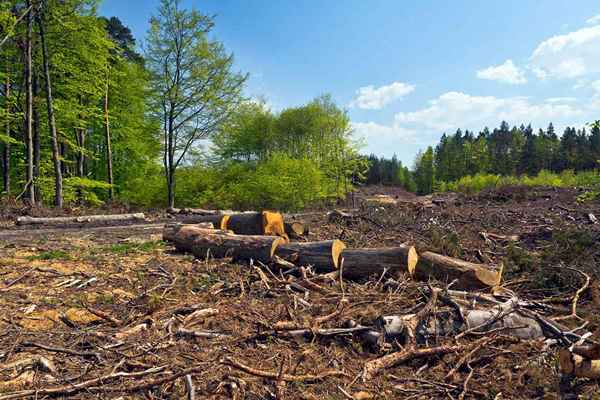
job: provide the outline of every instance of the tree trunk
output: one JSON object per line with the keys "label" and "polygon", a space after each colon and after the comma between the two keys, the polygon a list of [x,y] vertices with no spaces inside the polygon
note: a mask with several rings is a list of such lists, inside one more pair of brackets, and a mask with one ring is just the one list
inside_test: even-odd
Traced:
{"label": "tree trunk", "polygon": [[49,58],[47,46],[45,39],[45,30],[40,16],[37,20],[40,33],[45,81],[46,100],[47,110],[48,125],[50,132],[52,148],[52,155],[55,179],[55,197],[54,202],[56,207],[62,208],[63,204],[63,189],[61,157],[59,153],[59,149],[56,126],[54,113],[52,91],[51,78],[49,66]]}
{"label": "tree trunk", "polygon": [[111,201],[114,200],[114,187],[113,174],[112,151],[112,146],[110,126],[109,111],[109,87],[110,71],[110,67],[107,67],[107,72],[106,87],[104,99],[104,112],[106,151],[107,173],[108,182],[110,185],[108,194]]}
{"label": "tree trunk", "polygon": [[228,225],[229,215],[187,215],[182,218],[178,219],[178,221],[187,224],[192,224],[203,223],[208,222],[213,224],[216,228],[224,230],[228,229]]}
{"label": "tree trunk", "polygon": [[[6,194],[10,194],[10,143],[6,142],[3,146],[2,153],[3,182],[3,190]],[[5,93],[7,101],[6,104],[6,113],[7,117],[5,123],[5,134],[7,138],[11,136],[11,132],[10,115],[11,113],[10,100],[9,100],[11,92],[10,77],[7,72],[5,87]]]}
{"label": "tree trunk", "polygon": [[[33,21],[32,14],[33,10],[29,10],[27,17],[27,33],[26,38],[25,71],[26,93],[25,128],[26,160],[26,192],[30,203],[35,205],[34,165],[33,148],[33,126],[32,122],[33,116],[33,104],[32,81],[32,41]],[[31,6],[31,1],[27,0],[26,4],[27,8]]]}
{"label": "tree trunk", "polygon": [[567,349],[562,349],[559,353],[559,361],[561,373],[578,377],[583,378],[600,379],[600,360],[596,359],[587,359],[577,354],[573,354]]}
{"label": "tree trunk", "polygon": [[342,252],[346,247],[342,241],[338,240],[331,240],[326,241],[290,243],[282,245],[277,248],[277,255],[286,260],[301,266],[305,266],[312,265],[317,271],[324,272],[331,272],[339,268],[339,263]]}
{"label": "tree trunk", "polygon": [[283,217],[280,213],[267,211],[255,212],[237,213],[231,214],[227,222],[226,228],[232,230],[237,234],[254,235],[270,235],[283,236],[285,233]]}
{"label": "tree trunk", "polygon": [[379,248],[345,249],[340,256],[344,259],[343,277],[351,279],[364,279],[373,276],[381,276],[385,271],[392,275],[397,275],[401,272],[413,271],[418,260],[417,252],[413,246],[403,245],[397,247]]}
{"label": "tree trunk", "polygon": [[274,236],[244,235],[238,235],[226,233],[212,233],[210,230],[183,225],[174,233],[172,226],[167,226],[163,232],[163,238],[173,242],[176,248],[180,251],[185,251],[190,252],[199,259],[232,257],[234,261],[247,261],[251,260],[269,263],[279,245],[283,243],[285,239]]}
{"label": "tree trunk", "polygon": [[97,215],[95,215],[72,217],[57,217],[51,218],[39,217],[41,218],[25,216],[17,218],[17,225],[57,225],[74,224],[72,223],[81,224],[95,222],[109,223],[129,221],[140,221],[145,219],[145,213],[136,213],[132,214]]}
{"label": "tree trunk", "polygon": [[453,288],[456,289],[479,289],[496,286],[500,284],[502,275],[502,268],[497,268],[488,265],[473,263],[429,252],[420,253],[418,262],[414,271],[408,271],[414,276],[419,279],[426,281],[433,277],[438,280],[449,283],[456,279],[457,281]]}
{"label": "tree trunk", "polygon": [[[39,95],[39,80],[38,73],[34,70],[32,70],[32,78],[33,86],[32,90],[33,97],[32,99],[33,109],[33,171],[34,181],[38,182],[40,174],[41,143],[40,136],[40,122],[39,103],[38,99]],[[35,194],[36,200],[40,205],[42,201],[39,185],[35,185]]]}

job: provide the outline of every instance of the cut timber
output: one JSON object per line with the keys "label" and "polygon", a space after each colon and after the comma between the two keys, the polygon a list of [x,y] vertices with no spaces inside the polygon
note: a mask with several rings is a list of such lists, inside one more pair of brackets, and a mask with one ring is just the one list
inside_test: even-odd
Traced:
{"label": "cut timber", "polygon": [[17,218],[17,225],[54,225],[77,224],[96,222],[105,223],[109,223],[144,220],[145,218],[144,213],[134,213],[132,214],[99,215],[80,216],[74,217],[55,217],[51,218],[39,217],[41,218],[25,216]]}
{"label": "cut timber", "polygon": [[568,349],[562,349],[559,353],[559,359],[560,369],[563,374],[573,375],[577,377],[583,378],[600,379],[600,360],[596,359],[591,360],[583,358],[579,355],[571,353]]}
{"label": "cut timber", "polygon": [[214,227],[224,230],[227,229],[228,221],[230,217],[229,215],[190,215],[186,214],[183,218],[177,220],[185,224],[193,224],[212,223]]}
{"label": "cut timber", "polygon": [[457,281],[453,288],[458,289],[477,289],[496,286],[500,284],[502,275],[502,268],[497,268],[484,264],[478,264],[430,252],[425,252],[419,255],[419,259],[415,269],[411,274],[421,280],[429,280],[430,277],[446,282]]}
{"label": "cut timber", "polygon": [[171,223],[165,225],[163,231],[163,241],[174,241],[177,234],[179,232],[183,229],[187,230],[190,229],[197,233],[216,234],[233,235],[233,232],[227,230],[215,229],[210,226],[204,225],[208,223],[193,224],[189,224]]}
{"label": "cut timber", "polygon": [[386,271],[391,274],[396,274],[400,272],[414,271],[418,258],[417,252],[413,246],[403,245],[397,247],[375,248],[347,249],[343,251],[342,256],[344,260],[344,264],[343,277],[351,279],[364,279],[374,275],[381,276]]}
{"label": "cut timber", "polygon": [[181,226],[178,230],[171,225],[165,227],[163,234],[165,240],[172,241],[178,250],[190,252],[197,258],[202,259],[209,257],[217,258],[232,257],[234,261],[247,261],[251,259],[265,263],[270,262],[278,246],[286,241],[284,238],[273,236],[245,235],[237,235],[229,233],[220,233],[218,232],[186,225]]}
{"label": "cut timber", "polygon": [[248,235],[268,235],[281,236],[285,235],[283,216],[277,212],[264,211],[262,212],[254,212],[236,213],[230,215],[225,228],[232,230],[237,234]]}
{"label": "cut timber", "polygon": [[312,265],[317,270],[323,272],[330,272],[338,269],[341,254],[346,247],[342,241],[338,240],[331,240],[327,241],[323,241],[299,243],[290,243],[282,245],[277,248],[277,255],[286,260],[294,263],[300,266],[305,266]]}
{"label": "cut timber", "polygon": [[199,215],[203,216],[210,215],[222,215],[228,213],[217,210],[213,210],[194,208],[169,208],[166,212],[170,214],[193,215]]}
{"label": "cut timber", "polygon": [[305,236],[308,235],[308,227],[303,224],[299,222],[285,222],[284,225],[284,229],[286,234],[291,238],[300,238]]}

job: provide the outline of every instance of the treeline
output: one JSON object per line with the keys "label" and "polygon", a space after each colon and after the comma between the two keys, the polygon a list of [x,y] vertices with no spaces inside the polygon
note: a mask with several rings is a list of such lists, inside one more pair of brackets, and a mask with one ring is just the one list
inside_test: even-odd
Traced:
{"label": "treeline", "polygon": [[464,177],[480,174],[492,174],[504,176],[536,175],[544,170],[558,173],[566,170],[583,171],[597,168],[600,157],[600,122],[591,124],[589,132],[584,128],[579,130],[569,127],[564,130],[562,136],[558,136],[552,124],[545,130],[539,129],[536,133],[530,125],[511,128],[505,121],[499,127],[490,132],[487,128],[477,134],[473,132],[459,130],[453,135],[448,136],[444,134],[435,148],[429,147],[417,156],[414,169],[414,178],[418,194],[430,193],[442,184],[457,181]]}
{"label": "treeline", "polygon": [[151,20],[143,55],[136,52],[136,42],[129,29],[117,18],[102,18],[97,13],[98,0],[7,0],[0,2],[0,151],[3,195],[24,200],[31,204],[58,205],[74,202],[93,204],[114,200],[146,206],[167,205],[209,205],[225,208],[268,207],[294,209],[343,196],[355,183],[365,179],[367,164],[352,140],[349,118],[327,95],[303,105],[274,113],[261,103],[244,98],[243,91],[248,75],[235,71],[233,57],[213,35],[214,20],[195,10],[182,8],[180,0],[162,0]]}
{"label": "treeline", "polygon": [[372,154],[368,156],[369,168],[367,175],[366,184],[371,185],[387,185],[400,186],[411,192],[416,192],[416,185],[412,173],[407,166],[403,166],[402,162],[398,160],[396,155],[389,159]]}

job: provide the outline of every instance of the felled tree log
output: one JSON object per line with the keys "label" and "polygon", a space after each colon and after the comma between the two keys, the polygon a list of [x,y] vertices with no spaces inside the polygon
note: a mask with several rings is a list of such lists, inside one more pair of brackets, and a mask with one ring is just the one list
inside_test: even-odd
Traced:
{"label": "felled tree log", "polygon": [[261,212],[248,212],[231,214],[227,221],[226,228],[232,230],[237,234],[248,235],[270,235],[283,236],[285,232],[283,217],[280,213],[267,211]]}
{"label": "felled tree log", "polygon": [[484,264],[478,264],[430,252],[425,252],[420,254],[414,271],[408,271],[415,277],[421,280],[427,280],[432,277],[441,281],[450,282],[456,279],[457,281],[453,288],[458,289],[478,289],[496,286],[500,284],[502,276],[502,268],[496,268],[492,266]]}
{"label": "felled tree log", "polygon": [[220,214],[216,215],[186,215],[182,218],[177,220],[185,224],[193,224],[208,223],[212,223],[214,227],[223,230],[227,229],[228,221],[230,217],[229,215],[223,215]]}
{"label": "felled tree log", "polygon": [[170,214],[193,215],[222,215],[227,213],[220,210],[213,210],[194,208],[168,208],[166,212]]}
{"label": "felled tree log", "polygon": [[284,222],[284,230],[287,235],[291,238],[301,238],[307,235],[309,230],[307,226],[299,222]]}
{"label": "felled tree log", "polygon": [[345,249],[342,254],[344,261],[343,277],[351,279],[363,279],[374,275],[381,276],[385,270],[392,274],[396,274],[399,272],[406,272],[414,270],[418,260],[417,252],[413,246],[403,245],[398,247],[378,248]]}
{"label": "felled tree log", "polygon": [[290,243],[278,246],[276,254],[283,259],[294,263],[300,266],[305,266],[312,265],[317,271],[326,272],[330,272],[338,269],[341,255],[346,246],[341,240],[331,240],[327,241]]}
{"label": "felled tree log", "polygon": [[145,219],[144,213],[133,213],[131,214],[97,215],[70,217],[51,217],[53,218],[24,216],[17,218],[17,225],[55,225],[78,224],[97,222],[104,223],[115,223],[129,221],[136,221]]}
{"label": "felled tree log", "polygon": [[206,234],[216,234],[233,235],[233,231],[218,229],[214,229],[213,225],[209,223],[190,224],[173,223],[164,225],[163,234],[163,241],[174,241],[177,234],[179,232],[183,229],[192,231],[199,234],[201,233]]}
{"label": "felled tree log", "polygon": [[561,373],[583,378],[600,379],[600,359],[587,359],[579,355],[572,353],[567,349],[562,349],[559,353],[559,362]]}
{"label": "felled tree log", "polygon": [[285,243],[285,239],[277,236],[239,235],[218,232],[186,225],[184,225],[174,232],[172,226],[166,226],[162,236],[167,240],[173,242],[176,248],[181,251],[191,252],[194,256],[200,259],[205,259],[209,257],[217,258],[232,257],[234,261],[247,261],[251,259],[265,263],[270,262],[277,248],[280,244]]}

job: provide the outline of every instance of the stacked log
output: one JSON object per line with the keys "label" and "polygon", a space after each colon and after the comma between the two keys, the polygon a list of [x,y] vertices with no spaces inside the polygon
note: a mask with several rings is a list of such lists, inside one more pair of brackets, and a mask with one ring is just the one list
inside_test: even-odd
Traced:
{"label": "stacked log", "polygon": [[374,275],[380,276],[385,272],[393,275],[397,275],[402,272],[406,272],[414,270],[419,258],[414,246],[402,245],[397,247],[373,248],[345,249],[342,254],[343,260],[343,276],[350,279],[363,279]]}
{"label": "stacked log", "polygon": [[498,268],[485,264],[478,264],[430,252],[425,252],[420,254],[414,270],[409,270],[412,276],[418,279],[426,281],[432,277],[438,280],[450,283],[451,281],[457,280],[453,288],[460,289],[482,289],[496,286],[500,284],[502,276],[502,267]]}
{"label": "stacked log", "polygon": [[299,222],[293,221],[295,222],[284,222],[284,230],[286,234],[289,238],[297,239],[302,238],[308,235],[309,231],[308,227],[303,224]]}
{"label": "stacked log", "polygon": [[186,224],[192,224],[209,222],[220,229],[226,230],[231,230],[237,234],[246,235],[269,235],[287,237],[285,230],[283,217],[280,213],[271,211],[234,213],[232,212],[221,212],[209,213],[208,210],[200,210],[203,211],[194,213],[188,212],[184,213],[181,211],[177,214],[183,216],[177,220]]}
{"label": "stacked log", "polygon": [[267,263],[271,262],[273,256],[278,246],[285,243],[285,239],[277,236],[245,235],[237,235],[225,230],[216,230],[203,228],[187,225],[167,225],[163,232],[163,239],[173,242],[177,250],[182,251],[190,252],[199,259],[232,257],[233,261],[247,261],[252,260]]}
{"label": "stacked log", "polygon": [[290,243],[278,246],[276,254],[285,260],[301,266],[313,266],[318,272],[331,272],[338,269],[342,252],[346,246],[341,240],[329,240],[328,241],[306,242]]}

